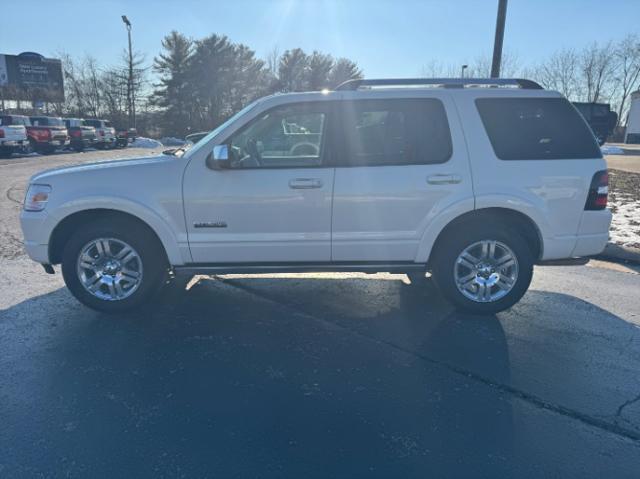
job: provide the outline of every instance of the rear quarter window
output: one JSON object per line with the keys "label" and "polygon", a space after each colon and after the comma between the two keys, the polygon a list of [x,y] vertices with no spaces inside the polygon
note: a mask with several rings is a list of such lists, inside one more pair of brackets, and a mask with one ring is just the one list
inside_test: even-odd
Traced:
{"label": "rear quarter window", "polygon": [[497,157],[502,160],[543,160],[601,158],[602,154],[592,132],[580,114],[569,101],[563,98],[482,98],[476,100],[476,105],[485,129]]}

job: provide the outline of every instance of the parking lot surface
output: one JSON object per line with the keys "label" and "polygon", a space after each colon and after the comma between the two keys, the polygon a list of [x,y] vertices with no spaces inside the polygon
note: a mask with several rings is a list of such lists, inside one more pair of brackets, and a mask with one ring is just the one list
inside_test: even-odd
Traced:
{"label": "parking lot surface", "polygon": [[[640,276],[629,269],[598,263],[583,267],[536,267],[532,289],[511,311],[487,317],[457,314],[439,296],[430,281],[418,288],[401,275],[320,274],[310,275],[197,277],[186,287],[167,287],[153,308],[120,317],[104,316],[79,305],[64,288],[60,274],[49,276],[22,254],[17,221],[19,191],[30,174],[42,167],[49,158],[0,165],[0,184],[5,192],[0,202],[0,385],[0,477],[338,477],[637,477],[640,465]],[[58,155],[49,159],[59,165],[79,161],[76,155]],[[87,152],[80,161],[105,158],[110,152]]]}

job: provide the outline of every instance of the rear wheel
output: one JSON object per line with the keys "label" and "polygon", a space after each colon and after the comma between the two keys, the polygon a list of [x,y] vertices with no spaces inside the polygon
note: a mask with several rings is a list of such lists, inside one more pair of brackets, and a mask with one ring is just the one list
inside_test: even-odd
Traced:
{"label": "rear wheel", "polygon": [[0,158],[7,159],[5,158],[10,158],[12,154],[12,149],[9,147],[4,146],[0,146]]}
{"label": "rear wheel", "polygon": [[74,234],[63,250],[62,273],[68,288],[79,301],[93,309],[109,313],[118,313],[141,306],[154,296],[162,285],[166,276],[167,264],[162,246],[154,235],[145,227],[134,221],[124,220],[96,221]]}
{"label": "rear wheel", "polygon": [[440,290],[457,308],[468,312],[480,314],[493,314],[507,309],[520,300],[530,286],[533,270],[533,256],[527,243],[516,231],[506,227],[473,223],[448,236],[434,252],[433,267],[434,278]]}

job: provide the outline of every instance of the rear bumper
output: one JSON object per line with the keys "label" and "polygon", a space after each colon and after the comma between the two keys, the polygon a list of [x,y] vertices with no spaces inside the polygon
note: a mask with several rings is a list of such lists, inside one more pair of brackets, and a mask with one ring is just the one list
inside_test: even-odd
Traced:
{"label": "rear bumper", "polygon": [[582,217],[575,245],[571,255],[572,257],[589,256],[599,254],[603,251],[609,239],[609,229],[612,219],[612,214],[610,210],[607,209],[598,211],[585,211]]}
{"label": "rear bumper", "polygon": [[584,211],[576,235],[567,235],[544,238],[543,254],[541,260],[544,261],[597,255],[603,251],[609,239],[609,228],[612,218],[612,214],[609,209],[594,211]]}

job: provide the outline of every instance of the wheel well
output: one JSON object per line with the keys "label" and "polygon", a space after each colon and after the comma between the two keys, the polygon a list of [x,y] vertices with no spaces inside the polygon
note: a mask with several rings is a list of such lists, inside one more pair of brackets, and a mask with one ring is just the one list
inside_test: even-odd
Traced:
{"label": "wheel well", "polygon": [[91,221],[102,219],[110,220],[121,219],[125,219],[137,223],[149,232],[158,242],[164,252],[164,247],[160,239],[156,233],[146,222],[135,216],[121,211],[106,209],[91,209],[74,213],[64,218],[53,230],[49,243],[49,258],[51,264],[60,264],[64,248],[71,235],[79,228]]}
{"label": "wheel well", "polygon": [[510,225],[524,238],[531,250],[533,256],[537,261],[542,255],[542,236],[536,224],[529,216],[514,210],[503,208],[485,208],[466,213],[452,220],[439,234],[431,251],[435,251],[439,246],[446,241],[446,237],[450,234],[454,234],[460,229],[472,222],[481,221],[485,224],[490,223],[494,223],[502,225]]}

